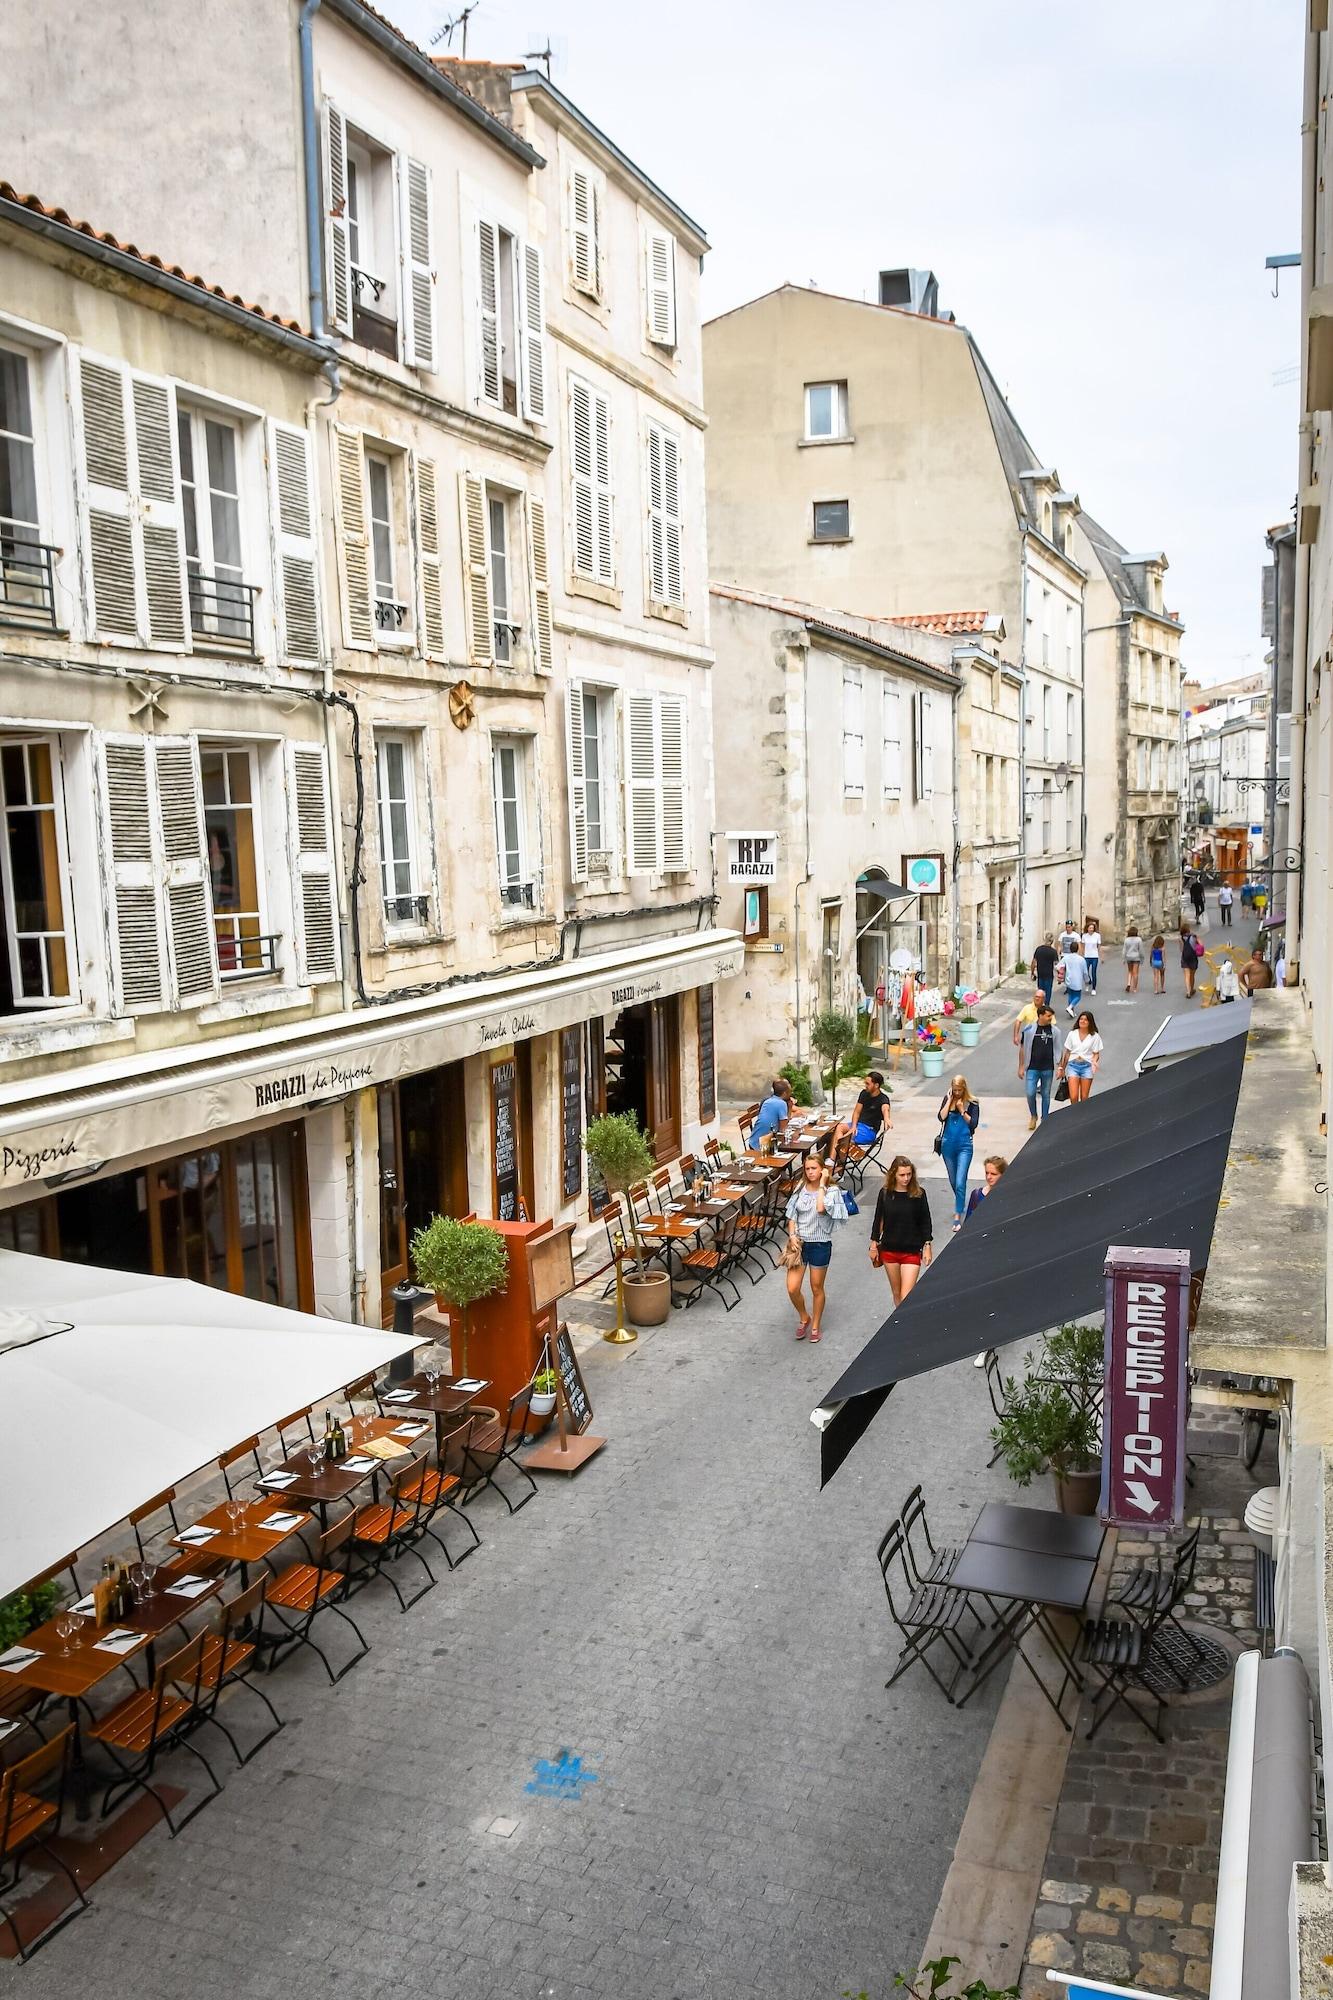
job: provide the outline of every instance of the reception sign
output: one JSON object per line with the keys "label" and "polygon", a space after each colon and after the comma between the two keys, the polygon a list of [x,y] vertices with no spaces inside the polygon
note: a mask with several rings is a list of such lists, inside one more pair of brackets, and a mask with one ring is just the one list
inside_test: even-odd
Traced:
{"label": "reception sign", "polygon": [[1186,1372],[1190,1270],[1187,1250],[1111,1246],[1106,1255],[1106,1349],[1103,1424],[1101,1520],[1113,1526],[1164,1529],[1178,1527],[1183,1517],[1187,1399]]}

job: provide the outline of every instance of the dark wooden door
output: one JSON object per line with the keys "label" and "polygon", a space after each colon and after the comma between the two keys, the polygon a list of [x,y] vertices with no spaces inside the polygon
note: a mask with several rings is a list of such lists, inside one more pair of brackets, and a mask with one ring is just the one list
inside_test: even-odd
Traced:
{"label": "dark wooden door", "polygon": [[678,1157],[681,1149],[681,1117],[678,1002],[675,996],[652,1003],[649,1027],[649,1067],[648,1082],[649,1120],[655,1157],[659,1164]]}

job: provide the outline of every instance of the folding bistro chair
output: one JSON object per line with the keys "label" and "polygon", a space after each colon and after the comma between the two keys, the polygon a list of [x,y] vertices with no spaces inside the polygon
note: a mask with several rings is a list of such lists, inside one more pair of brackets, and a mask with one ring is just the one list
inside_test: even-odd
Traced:
{"label": "folding bistro chair", "polygon": [[[349,1580],[347,1570],[338,1566],[333,1558],[350,1548],[356,1517],[350,1512],[320,1535],[314,1562],[294,1562],[268,1585],[266,1600],[286,1634],[276,1646],[270,1664],[276,1664],[279,1653],[289,1646],[309,1645],[324,1666],[331,1684],[342,1678],[370,1649],[358,1627],[335,1599],[346,1594]],[[323,1611],[331,1611],[353,1630],[360,1648],[336,1674],[310,1633],[316,1619]]]}
{"label": "folding bistro chair", "polygon": [[671,1175],[669,1167],[664,1167],[655,1171],[651,1177],[651,1185],[659,1212],[663,1212],[671,1195]]}
{"label": "folding bistro chair", "polygon": [[[958,1629],[965,1611],[969,1609],[965,1595],[942,1582],[920,1582],[914,1575],[902,1520],[895,1520],[881,1539],[876,1553],[890,1616],[903,1641],[895,1668],[885,1685],[890,1688],[911,1665],[920,1661],[950,1703],[954,1701],[953,1690],[971,1657]],[[946,1684],[929,1659],[931,1648],[942,1643],[953,1659],[953,1672]]]}
{"label": "folding bistro chair", "polygon": [[[175,1510],[176,1490],[173,1486],[154,1496],[128,1515],[128,1522],[133,1531],[140,1561],[145,1557],[145,1541],[144,1524],[160,1513],[166,1513],[172,1535],[179,1533],[180,1525]],[[160,1524],[157,1529],[148,1528],[147,1539],[151,1542],[159,1533],[166,1534],[166,1524]]]}
{"label": "folding bistro chair", "polygon": [[[683,1254],[679,1261],[679,1276],[692,1282],[693,1289],[686,1292],[683,1303],[687,1309],[708,1291],[716,1290],[722,1298],[725,1310],[729,1312],[739,1302],[740,1294],[732,1273],[739,1261],[736,1224],[737,1216],[722,1217],[711,1242],[700,1244]],[[724,1287],[729,1288],[733,1296],[728,1300]]]}
{"label": "folding bistro chair", "polygon": [[375,1375],[371,1373],[347,1385],[342,1393],[349,1413],[353,1418],[372,1413],[355,1409],[356,1400],[368,1401],[374,1405],[373,1414],[378,1415],[383,1414],[381,1395]]}
{"label": "folding bistro chair", "polygon": [[[928,1523],[922,1487],[918,1484],[909,1493],[899,1516],[903,1532],[908,1570],[917,1584],[924,1587],[949,1583],[954,1568],[962,1552],[961,1545],[935,1544]],[[965,1613],[975,1621],[978,1637],[983,1628],[984,1622],[969,1599],[963,1594]]]}
{"label": "folding bistro chair", "polygon": [[[461,1492],[472,1431],[477,1420],[475,1413],[443,1436],[437,1449],[435,1465],[423,1471],[421,1482],[423,1509],[421,1522],[422,1530],[437,1544],[451,1571],[480,1545],[480,1537],[473,1521],[459,1506],[453,1496]],[[447,1513],[467,1527],[472,1537],[471,1543],[456,1557],[452,1555],[442,1535],[434,1525],[441,1513]]]}
{"label": "folding bistro chair", "polygon": [[[370,1583],[383,1574],[389,1582],[403,1613],[422,1598],[437,1582],[418,1545],[424,1532],[422,1524],[427,1457],[423,1454],[390,1477],[388,1501],[376,1501],[359,1509],[353,1517],[352,1547],[366,1557],[361,1570],[353,1579],[359,1584]],[[385,1568],[385,1564],[407,1554],[413,1555],[425,1572],[426,1580],[412,1597],[405,1598],[392,1571]]]}
{"label": "folding bistro chair", "polygon": [[[236,1473],[236,1483],[253,1476],[262,1478],[263,1466],[260,1458],[257,1434],[246,1439],[218,1458],[217,1465],[222,1474],[229,1500],[234,1496],[232,1472],[238,1465],[242,1468]],[[251,1461],[249,1467],[240,1463],[247,1458]]]}
{"label": "folding bistro chair", "polygon": [[[623,1239],[626,1233],[625,1217],[619,1196],[613,1196],[596,1206],[591,1219],[605,1223],[608,1258],[614,1268],[616,1254],[615,1244],[618,1236]],[[604,1300],[614,1291],[616,1282],[613,1267],[613,1275],[604,1287],[601,1295]]]}
{"label": "folding bistro chair", "polygon": [[[780,1179],[775,1176],[762,1190],[754,1209],[742,1205],[734,1220],[738,1253],[737,1262],[754,1284],[777,1265],[767,1248],[773,1231],[775,1206],[781,1195]],[[765,1261],[757,1276],[750,1271],[748,1259],[763,1257]]]}
{"label": "folding bistro chair", "polygon": [[[157,1804],[173,1837],[222,1789],[209,1762],[190,1740],[189,1732],[201,1718],[202,1664],[207,1635],[201,1632],[157,1667],[149,1686],[126,1697],[91,1728],[90,1737],[108,1750],[122,1775],[107,1785],[100,1816],[107,1818],[115,1799],[139,1788]],[[175,1821],[165,1799],[152,1782],[160,1757],[176,1747],[186,1750],[206,1771],[213,1789]]]}
{"label": "folding bistro chair", "polygon": [[846,1176],[851,1181],[854,1193],[859,1196],[863,1189],[866,1176],[871,1166],[881,1156],[885,1138],[885,1129],[882,1124],[870,1146],[858,1146],[854,1139],[850,1140],[846,1161]]}
{"label": "folding bistro chair", "polygon": [[[10,1910],[0,1900],[0,1919],[11,1935],[20,1961],[27,1959],[89,1904],[73,1872],[50,1842],[60,1836],[66,1784],[74,1740],[74,1723],[68,1723],[55,1737],[24,1759],[0,1773],[0,1895],[7,1895],[17,1887],[25,1857],[36,1849],[65,1876],[75,1893],[78,1902],[51,1920],[25,1946]],[[54,1799],[42,1795],[55,1775]]]}
{"label": "folding bistro chair", "polygon": [[680,1173],[682,1190],[688,1191],[692,1190],[698,1171],[698,1162],[694,1154],[684,1154],[678,1162]]}
{"label": "folding bistro chair", "polygon": [[[289,1456],[303,1444],[315,1442],[315,1432],[311,1404],[276,1421],[274,1429],[285,1451]],[[288,1432],[295,1434],[289,1438]]]}
{"label": "folding bistro chair", "polygon": [[[507,1417],[502,1427],[497,1419],[476,1427],[465,1449],[462,1482],[466,1489],[462,1505],[469,1506],[476,1494],[488,1486],[502,1498],[511,1514],[524,1507],[537,1491],[537,1484],[515,1455],[526,1440],[526,1421],[532,1390],[530,1383],[509,1399]],[[516,1503],[497,1481],[501,1467],[506,1465],[525,1481],[529,1490]]]}
{"label": "folding bistro chair", "polygon": [[[1091,1668],[1102,1686],[1093,1703],[1087,1734],[1090,1739],[1118,1704],[1122,1706],[1161,1743],[1164,1698],[1144,1679],[1154,1627],[1145,1629],[1127,1619],[1104,1617],[1085,1621],[1079,1652],[1080,1662]],[[1150,1719],[1130,1698],[1130,1688],[1138,1689],[1157,1705],[1155,1719]]]}
{"label": "folding bistro chair", "polygon": [[[1203,1658],[1203,1649],[1188,1629],[1175,1618],[1193,1584],[1202,1524],[1200,1520],[1175,1549],[1164,1567],[1160,1559],[1136,1566],[1127,1576],[1115,1582],[1107,1604],[1121,1609],[1146,1633],[1170,1621],[1197,1661]],[[1183,1674],[1164,1648],[1159,1658],[1183,1690],[1188,1687],[1188,1671]]]}
{"label": "folding bistro chair", "polygon": [[[246,1763],[285,1726],[269,1698],[250,1677],[263,1645],[262,1630],[268,1577],[260,1577],[236,1596],[220,1605],[216,1629],[205,1634],[201,1676],[201,1715],[224,1735],[240,1766]],[[243,1687],[265,1705],[274,1724],[243,1756],[230,1730],[217,1715],[222,1694],[233,1685]]]}
{"label": "folding bistro chair", "polygon": [[[1000,1367],[998,1350],[988,1349],[983,1358],[985,1378],[992,1409],[998,1425],[1007,1413],[1008,1401],[1006,1389]],[[992,1468],[1002,1455],[1002,1446],[997,1445],[988,1463]]]}

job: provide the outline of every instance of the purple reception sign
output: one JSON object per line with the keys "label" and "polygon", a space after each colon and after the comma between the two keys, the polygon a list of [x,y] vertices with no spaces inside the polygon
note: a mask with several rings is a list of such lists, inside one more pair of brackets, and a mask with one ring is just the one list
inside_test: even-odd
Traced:
{"label": "purple reception sign", "polygon": [[1187,1396],[1186,1367],[1190,1278],[1189,1253],[1183,1250],[1109,1246],[1106,1257],[1105,1374],[1101,1519],[1109,1525],[1170,1530],[1183,1520]]}

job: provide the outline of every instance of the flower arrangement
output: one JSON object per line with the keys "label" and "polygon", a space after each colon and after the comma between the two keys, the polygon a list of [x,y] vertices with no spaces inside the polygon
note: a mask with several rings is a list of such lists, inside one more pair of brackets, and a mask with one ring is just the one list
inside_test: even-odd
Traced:
{"label": "flower arrangement", "polygon": [[943,1050],[946,1044],[946,1035],[943,1023],[937,1019],[930,1019],[919,1024],[916,1030],[917,1040],[924,1050]]}
{"label": "flower arrangement", "polygon": [[943,1012],[945,1016],[952,1016],[955,1011],[955,1001],[951,998],[946,998],[943,1003]]}
{"label": "flower arrangement", "polygon": [[959,1017],[960,1022],[971,1024],[975,1022],[975,1015],[973,1011],[979,999],[978,991],[972,990],[964,991],[960,988],[958,996],[962,1000],[963,1011]]}

